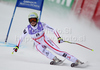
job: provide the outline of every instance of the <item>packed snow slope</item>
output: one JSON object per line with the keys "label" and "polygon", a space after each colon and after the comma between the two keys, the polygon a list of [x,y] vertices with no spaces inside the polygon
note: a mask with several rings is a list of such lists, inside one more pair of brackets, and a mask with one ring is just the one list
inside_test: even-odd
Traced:
{"label": "packed snow slope", "polygon": [[[53,33],[46,31],[47,36],[51,38],[61,49],[76,57],[80,60],[85,62],[88,61],[89,63],[89,65],[87,67],[83,68],[72,68],[71,69],[70,64],[73,63],[67,60],[66,60],[63,65],[55,66],[50,65],[49,62],[52,60],[50,60],[40,53],[36,51],[35,47],[33,47],[33,42],[29,35],[26,37],[21,45],[22,45],[18,51],[17,53],[11,54],[12,50],[13,52],[13,47],[7,47],[1,46],[5,44],[0,43],[0,70],[42,70],[80,70],[100,70],[99,63],[100,65],[100,54],[99,56],[100,50],[100,30],[95,27],[93,23],[87,20],[82,18],[83,19],[79,19],[72,13],[68,13],[60,14],[52,10],[47,10],[44,6],[42,15],[41,20],[41,21],[46,23],[58,31],[61,36],[64,40],[72,41],[73,42],[77,42],[86,46],[95,50],[93,52],[80,46],[74,44],[74,45],[67,43],[58,44],[57,42],[57,38],[56,37]],[[34,10],[27,9],[17,8],[13,22],[9,36],[8,41],[9,43],[16,44],[20,36],[23,31],[24,28],[29,24],[28,19],[28,14],[32,12],[34,12]],[[10,22],[11,18],[13,13],[14,7],[13,5],[8,5],[4,3],[0,3],[0,41],[3,42],[5,41],[6,36],[7,32]],[[64,58],[55,54],[58,58],[63,59],[65,59]]]}

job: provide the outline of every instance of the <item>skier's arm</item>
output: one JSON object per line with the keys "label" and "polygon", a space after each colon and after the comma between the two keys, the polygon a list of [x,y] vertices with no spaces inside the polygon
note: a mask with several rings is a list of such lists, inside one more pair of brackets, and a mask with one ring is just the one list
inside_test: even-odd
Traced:
{"label": "skier's arm", "polygon": [[[15,48],[13,48],[14,52],[17,52],[19,48],[19,47],[23,40],[26,36],[28,33],[28,29],[26,29],[28,28],[24,29],[22,34]],[[12,53],[13,55],[13,52]]]}
{"label": "skier's arm", "polygon": [[60,37],[59,33],[54,29],[48,25],[44,23],[42,23],[44,29],[46,29],[54,33],[58,39]]}
{"label": "skier's arm", "polygon": [[17,44],[18,48],[19,47],[23,40],[27,35],[28,33],[28,29],[26,29],[28,28],[24,29],[22,34]]}
{"label": "skier's arm", "polygon": [[62,43],[63,41],[63,39],[62,39],[57,31],[51,27],[44,23],[42,23],[44,29],[46,29],[54,33],[56,36],[58,40],[58,43]]}

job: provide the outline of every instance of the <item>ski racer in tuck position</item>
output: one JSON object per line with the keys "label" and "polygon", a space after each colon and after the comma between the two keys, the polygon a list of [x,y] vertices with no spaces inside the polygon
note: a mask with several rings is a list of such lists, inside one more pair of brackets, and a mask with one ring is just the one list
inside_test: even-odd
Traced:
{"label": "ski racer in tuck position", "polygon": [[52,31],[56,36],[58,40],[58,43],[63,43],[63,40],[60,36],[56,30],[44,23],[40,22],[37,21],[39,20],[38,17],[37,13],[33,12],[29,14],[28,19],[30,24],[25,28],[22,35],[17,44],[15,48],[13,48],[14,52],[17,52],[19,48],[20,45],[25,37],[29,34],[31,37],[35,42],[36,48],[37,50],[48,58],[52,60],[50,63],[52,65],[56,65],[62,63],[63,61],[59,59],[54,55],[45,48],[47,48],[51,50],[57,54],[67,59],[72,62],[73,62],[71,65],[71,67],[73,67],[83,63],[84,62],[82,62],[75,57],[71,55],[66,52],[65,52],[60,49],[59,48],[54,42],[45,35],[44,29],[46,29]]}

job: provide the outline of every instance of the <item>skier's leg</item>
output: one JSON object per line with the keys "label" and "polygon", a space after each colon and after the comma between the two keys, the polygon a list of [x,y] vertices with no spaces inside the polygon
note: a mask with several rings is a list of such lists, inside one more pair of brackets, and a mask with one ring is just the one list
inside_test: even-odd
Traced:
{"label": "skier's leg", "polygon": [[47,50],[46,51],[46,46],[43,46],[39,44],[37,46],[36,44],[36,49],[42,54],[46,56],[48,58],[52,60],[54,60],[52,59],[56,56],[54,55],[50,52]]}
{"label": "skier's leg", "polygon": [[67,59],[75,63],[78,59],[75,57],[71,55],[66,52],[60,50],[58,46],[51,40],[46,38],[45,40],[44,38],[44,42],[47,44],[47,47],[59,55],[62,56]]}
{"label": "skier's leg", "polygon": [[37,50],[48,58],[54,61],[50,62],[51,65],[54,65],[62,63],[63,62],[54,55],[47,50],[46,51],[46,46],[38,45],[36,45],[36,48]]}

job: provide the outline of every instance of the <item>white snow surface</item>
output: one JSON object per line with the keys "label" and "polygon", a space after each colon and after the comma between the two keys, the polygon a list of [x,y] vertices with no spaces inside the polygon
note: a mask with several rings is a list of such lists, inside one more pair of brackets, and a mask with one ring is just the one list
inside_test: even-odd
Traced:
{"label": "white snow surface", "polygon": [[[56,36],[52,33],[46,31],[47,36],[51,38],[61,49],[76,57],[80,60],[84,62],[88,61],[89,63],[87,67],[83,68],[72,68],[71,69],[70,64],[73,63],[67,60],[66,60],[63,65],[58,65],[54,66],[49,64],[51,60],[50,60],[40,53],[36,51],[36,50],[33,46],[33,42],[30,37],[29,35],[26,37],[22,44],[23,46],[22,48],[21,46],[17,53],[11,54],[12,50],[13,52],[13,47],[6,47],[0,46],[0,70],[100,70],[99,64],[100,60],[100,30],[95,27],[94,23],[91,22],[87,20],[82,18],[82,19],[77,18],[74,14],[70,13],[69,14],[65,13],[64,15],[57,14],[56,12],[53,13],[52,11],[48,10],[47,11],[45,7],[43,9],[42,18],[41,16],[41,21],[46,23],[57,30],[60,34],[63,39],[64,37],[64,40],[73,41],[73,42],[77,42],[86,46],[95,50],[93,52],[80,46],[74,44],[74,45],[67,43],[58,44]],[[28,14],[34,11],[34,10],[19,8],[17,8],[16,12],[11,29],[8,40],[9,43],[16,44],[24,28],[29,24],[28,21]],[[14,7],[13,5],[8,5],[4,3],[0,3],[0,41],[4,42],[6,37],[7,32],[10,22],[11,18],[13,13]],[[55,54],[59,58],[63,60],[64,58]],[[0,44],[1,46],[1,42]]]}

